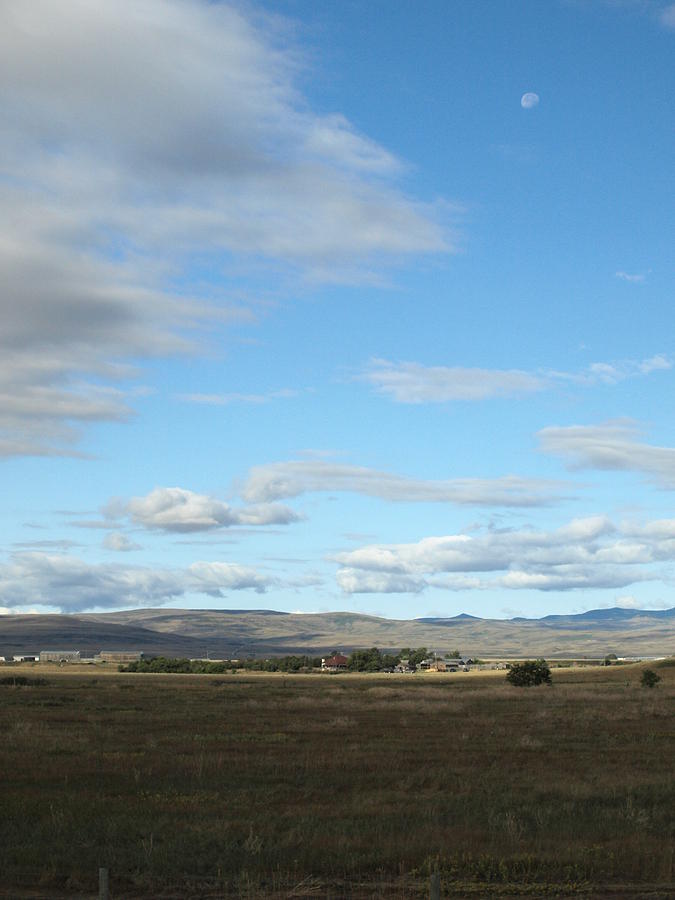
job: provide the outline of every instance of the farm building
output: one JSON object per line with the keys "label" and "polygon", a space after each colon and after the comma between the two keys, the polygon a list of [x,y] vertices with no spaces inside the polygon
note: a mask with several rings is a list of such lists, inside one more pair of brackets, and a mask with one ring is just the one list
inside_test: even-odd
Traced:
{"label": "farm building", "polygon": [[39,655],[39,661],[43,663],[56,663],[61,664],[79,662],[80,660],[80,651],[76,650],[42,650]]}
{"label": "farm building", "polygon": [[467,667],[467,661],[459,658],[452,658],[448,659],[437,660],[432,664],[431,668],[438,672],[444,672],[457,671],[461,669],[465,670]]}
{"label": "farm building", "polygon": [[17,654],[13,655],[13,662],[39,662],[39,653],[30,653],[28,654]]}
{"label": "farm building", "polygon": [[337,654],[328,658],[322,658],[321,667],[324,670],[343,670],[347,668],[348,658],[341,654]]}
{"label": "farm building", "polygon": [[399,663],[394,667],[394,671],[398,673],[410,673],[414,671],[414,667],[410,665],[409,659],[405,658],[402,658]]}
{"label": "farm building", "polygon": [[143,651],[125,650],[102,650],[97,658],[102,662],[127,663],[139,661],[144,657]]}

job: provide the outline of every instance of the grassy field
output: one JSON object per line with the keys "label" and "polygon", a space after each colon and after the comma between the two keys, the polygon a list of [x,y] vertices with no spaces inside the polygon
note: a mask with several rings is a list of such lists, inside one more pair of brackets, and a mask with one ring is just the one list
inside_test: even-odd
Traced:
{"label": "grassy field", "polygon": [[0,679],[21,674],[34,681],[25,686],[0,685],[0,897],[95,897],[98,866],[110,868],[112,897],[232,897],[403,898],[428,896],[429,872],[439,869],[444,897],[578,896],[667,898],[675,895],[674,837],[675,783],[675,667],[653,664],[663,679],[653,691],[639,687],[640,666],[554,671],[554,686],[518,690],[505,684],[503,672],[464,676],[171,676],[112,674],[90,669],[0,668]]}

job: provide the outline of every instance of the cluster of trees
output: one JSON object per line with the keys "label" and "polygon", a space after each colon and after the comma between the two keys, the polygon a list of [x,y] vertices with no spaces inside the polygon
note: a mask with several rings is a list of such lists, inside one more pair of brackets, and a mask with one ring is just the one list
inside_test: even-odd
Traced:
{"label": "cluster of trees", "polygon": [[[119,671],[145,673],[212,674],[220,674],[240,669],[253,671],[276,672],[307,672],[321,667],[321,658],[307,655],[287,655],[287,656],[263,659],[230,660],[216,661],[179,658],[158,657],[136,661],[119,666]],[[376,672],[391,669],[400,664],[402,660],[407,660],[411,669],[430,655],[427,648],[404,648],[397,654],[384,653],[375,647],[366,650],[355,650],[348,657],[347,667],[349,671],[360,672]],[[461,657],[458,650],[449,655],[455,658]],[[338,655],[337,650],[331,655]]]}
{"label": "cluster of trees", "polygon": [[221,674],[239,669],[273,672],[279,671],[286,672],[296,672],[307,671],[321,666],[321,658],[303,655],[290,655],[272,659],[227,660],[218,661],[202,660],[192,660],[185,658],[176,658],[158,657],[131,662],[125,666],[119,666],[119,671],[132,672],[195,674]]}
{"label": "cluster of trees", "polygon": [[265,671],[272,672],[276,671],[287,672],[301,672],[310,670],[314,668],[320,668],[321,664],[321,657],[316,657],[305,655],[288,655],[283,657],[263,659],[250,659],[241,661],[235,664],[239,668],[256,671]]}
{"label": "cluster of trees", "polygon": [[185,658],[154,657],[149,659],[143,659],[118,666],[118,670],[122,672],[153,673],[201,674],[221,674],[231,670],[231,664],[224,661],[192,660]]}
{"label": "cluster of trees", "polygon": [[[367,650],[355,650],[349,655],[347,667],[349,671],[366,672],[374,672],[391,670],[406,660],[409,667],[413,669],[424,660],[435,655],[425,647],[415,648],[404,648],[397,654],[382,653],[378,648],[373,647]],[[453,650],[448,656],[455,659],[461,658],[460,650]]]}
{"label": "cluster of trees", "polygon": [[347,670],[358,672],[375,672],[393,668],[400,663],[401,655],[384,654],[376,647],[366,650],[357,650],[352,652],[348,658]]}

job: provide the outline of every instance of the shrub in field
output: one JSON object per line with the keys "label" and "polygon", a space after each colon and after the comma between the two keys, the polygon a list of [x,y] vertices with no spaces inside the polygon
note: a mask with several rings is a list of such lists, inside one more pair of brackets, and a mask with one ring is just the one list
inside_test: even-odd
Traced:
{"label": "shrub in field", "polygon": [[528,661],[513,664],[507,674],[506,679],[510,684],[517,686],[535,686],[545,683],[551,685],[551,676],[550,669],[545,660],[539,659],[532,661]]}
{"label": "shrub in field", "polygon": [[652,688],[661,680],[660,676],[650,669],[645,669],[642,673],[640,682],[643,687]]}

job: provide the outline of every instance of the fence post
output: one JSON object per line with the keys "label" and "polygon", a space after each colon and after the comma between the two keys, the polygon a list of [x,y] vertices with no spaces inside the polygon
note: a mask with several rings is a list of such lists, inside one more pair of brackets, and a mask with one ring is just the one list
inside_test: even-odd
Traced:
{"label": "fence post", "polygon": [[100,867],[99,870],[99,900],[109,900],[109,872],[108,868]]}
{"label": "fence post", "polygon": [[430,900],[440,900],[440,875],[437,871],[431,874],[430,885],[430,892],[429,894]]}

